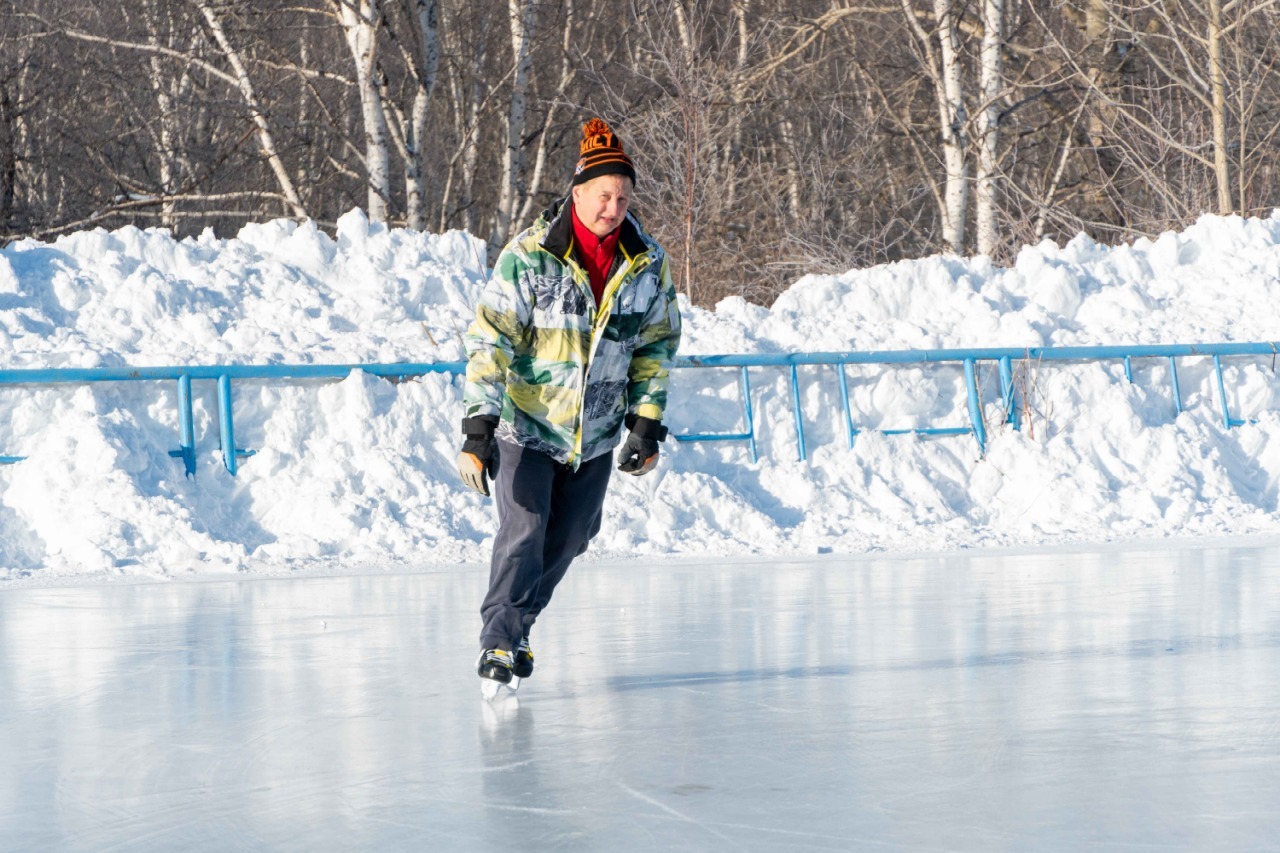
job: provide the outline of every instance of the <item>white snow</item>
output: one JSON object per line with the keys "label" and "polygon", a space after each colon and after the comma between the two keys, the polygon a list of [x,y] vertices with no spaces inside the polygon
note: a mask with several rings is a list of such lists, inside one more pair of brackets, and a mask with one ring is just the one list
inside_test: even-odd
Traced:
{"label": "white snow", "polygon": [[[1118,362],[1022,365],[1017,380],[1027,391],[1022,430],[1002,425],[990,365],[980,368],[990,434],[985,458],[970,436],[927,438],[863,432],[846,448],[834,367],[800,369],[808,461],[799,462],[786,370],[759,367],[750,374],[761,458],[753,465],[744,442],[666,444],[659,471],[641,479],[615,475],[602,531],[586,559],[650,555],[766,555],[918,550],[1280,532],[1280,380],[1271,356],[1224,359],[1232,415],[1255,422],[1224,430],[1211,361],[1190,357],[1177,363],[1184,413],[1175,412],[1167,361],[1137,359],[1131,385]],[[461,382],[435,375],[397,384],[358,371],[342,382],[235,382],[236,444],[256,450],[233,478],[221,465],[214,383],[194,383],[198,473],[189,479],[169,452],[178,446],[177,387],[172,380],[0,387],[0,454],[28,457],[0,469],[0,581],[19,584],[120,576],[171,577],[485,562],[496,520],[490,502],[465,490],[455,474]],[[43,242],[25,239],[0,251],[0,339],[9,367],[461,361],[461,337],[486,274],[482,242],[462,232],[432,235],[371,225],[358,210],[341,218],[335,236],[284,220],[246,226],[234,239],[174,239],[163,229],[94,230]],[[1280,341],[1280,218],[1205,217],[1184,231],[1111,248],[1079,236],[1063,247],[1047,242],[1023,249],[1011,269],[980,258],[935,257],[798,280],[769,310],[730,298],[710,312],[685,305],[684,354],[1031,346]],[[967,425],[963,378],[956,366],[848,367],[854,423],[865,430]],[[675,433],[742,430],[737,371],[686,369],[673,373],[668,421]]]}

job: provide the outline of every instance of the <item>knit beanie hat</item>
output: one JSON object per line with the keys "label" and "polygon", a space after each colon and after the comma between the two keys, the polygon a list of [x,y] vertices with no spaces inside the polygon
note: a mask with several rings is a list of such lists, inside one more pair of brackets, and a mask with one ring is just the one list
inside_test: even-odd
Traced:
{"label": "knit beanie hat", "polygon": [[617,174],[629,177],[634,185],[636,181],[636,173],[631,159],[625,152],[621,141],[604,121],[598,118],[592,118],[583,127],[583,138],[580,143],[580,158],[576,163],[572,185],[576,186],[599,176],[609,174]]}

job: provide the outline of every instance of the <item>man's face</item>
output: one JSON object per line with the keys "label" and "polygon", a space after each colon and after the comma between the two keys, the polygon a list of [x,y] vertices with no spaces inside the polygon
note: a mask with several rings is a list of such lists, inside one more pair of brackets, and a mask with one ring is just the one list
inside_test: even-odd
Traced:
{"label": "man's face", "polygon": [[597,237],[603,238],[618,227],[625,217],[632,189],[631,178],[622,175],[606,174],[571,188],[574,208],[579,220]]}

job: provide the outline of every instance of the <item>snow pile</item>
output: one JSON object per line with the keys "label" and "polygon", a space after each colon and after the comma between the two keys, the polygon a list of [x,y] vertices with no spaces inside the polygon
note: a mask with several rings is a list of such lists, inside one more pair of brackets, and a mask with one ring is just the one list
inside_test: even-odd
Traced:
{"label": "snow pile", "polygon": [[[752,464],[745,442],[668,443],[660,470],[646,478],[615,477],[594,555],[837,553],[1280,531],[1280,380],[1270,357],[1229,359],[1224,373],[1233,415],[1256,422],[1223,430],[1212,364],[1187,358],[1177,364],[1184,412],[1176,415],[1167,361],[1137,360],[1131,385],[1120,364],[1018,365],[1022,429],[1004,426],[994,376],[982,368],[990,444],[981,459],[972,437],[922,438],[873,431],[967,424],[963,379],[953,366],[850,367],[847,377],[858,439],[847,449],[834,367],[800,370],[809,461],[799,462],[786,370],[754,368],[751,378],[761,461]],[[358,371],[342,382],[236,382],[236,444],[255,450],[233,479],[220,463],[214,383],[194,383],[198,473],[189,479],[170,453],[178,444],[176,383],[155,381],[0,388],[0,454],[27,457],[0,469],[0,580],[106,573],[157,576],[483,562],[495,527],[491,503],[463,489],[454,471],[461,382],[434,375],[396,384]],[[91,231],[44,243],[27,239],[0,250],[0,335],[10,367],[454,361],[485,274],[482,243],[463,233],[428,235],[371,225],[355,211],[341,219],[335,237],[285,220],[245,227],[235,239],[173,239],[162,230]],[[684,354],[1280,340],[1280,217],[1265,219],[1206,217],[1186,231],[1112,248],[1082,238],[1024,248],[1011,270],[978,258],[937,257],[799,280],[770,310],[729,298],[711,312],[685,306]],[[744,427],[737,371],[689,369],[673,375],[669,423],[675,433],[739,431]]]}

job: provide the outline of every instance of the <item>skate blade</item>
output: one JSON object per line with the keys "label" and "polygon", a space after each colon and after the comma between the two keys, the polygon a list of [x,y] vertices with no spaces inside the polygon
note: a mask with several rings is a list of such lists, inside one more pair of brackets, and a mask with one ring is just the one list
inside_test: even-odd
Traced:
{"label": "skate blade", "polygon": [[486,679],[482,680],[481,687],[482,696],[488,701],[493,702],[509,697],[513,698],[519,687],[520,678],[512,677],[511,681],[507,683]]}

